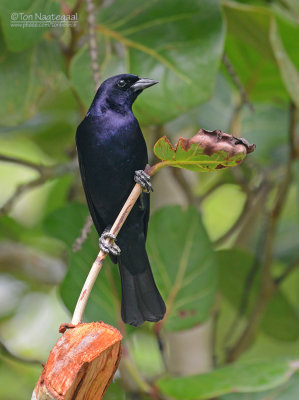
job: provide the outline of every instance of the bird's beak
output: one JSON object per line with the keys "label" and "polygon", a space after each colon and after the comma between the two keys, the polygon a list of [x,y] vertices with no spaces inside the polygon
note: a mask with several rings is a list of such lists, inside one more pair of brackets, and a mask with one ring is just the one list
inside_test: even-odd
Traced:
{"label": "bird's beak", "polygon": [[130,87],[135,91],[143,90],[158,83],[158,81],[153,80],[145,78],[141,78]]}

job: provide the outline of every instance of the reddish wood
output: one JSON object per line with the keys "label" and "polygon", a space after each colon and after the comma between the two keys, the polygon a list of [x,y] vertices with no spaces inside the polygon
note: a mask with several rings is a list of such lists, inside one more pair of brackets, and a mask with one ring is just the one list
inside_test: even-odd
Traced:
{"label": "reddish wood", "polygon": [[101,399],[106,391],[112,379],[120,361],[121,349],[121,341],[122,337],[119,331],[115,328],[102,322],[81,324],[72,329],[66,331],[56,344],[50,353],[48,360],[38,381],[33,394],[32,399],[41,400],[82,400]]}

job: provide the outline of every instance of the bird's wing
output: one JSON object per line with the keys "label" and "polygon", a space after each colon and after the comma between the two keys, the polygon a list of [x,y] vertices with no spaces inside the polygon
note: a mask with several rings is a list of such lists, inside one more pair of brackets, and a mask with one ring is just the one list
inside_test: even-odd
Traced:
{"label": "bird's wing", "polygon": [[[104,222],[99,215],[96,210],[93,203],[88,187],[85,170],[83,158],[80,152],[79,147],[78,145],[77,147],[77,151],[78,155],[79,165],[81,175],[81,179],[82,181],[85,194],[88,205],[89,210],[94,224],[99,235],[100,237],[106,227]],[[110,258],[115,265],[117,262],[117,257],[111,254],[109,254]]]}
{"label": "bird's wing", "polygon": [[81,178],[88,206],[93,222],[94,223],[98,233],[100,235],[102,234],[105,228],[105,224],[96,211],[89,191],[86,176],[84,162],[79,146],[77,146],[77,151],[78,155],[79,165],[81,176]]}

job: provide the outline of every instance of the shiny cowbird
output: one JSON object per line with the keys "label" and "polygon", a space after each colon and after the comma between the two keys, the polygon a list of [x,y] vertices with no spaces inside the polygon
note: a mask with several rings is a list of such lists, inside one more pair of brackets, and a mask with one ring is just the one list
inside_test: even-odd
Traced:
{"label": "shiny cowbird", "polygon": [[[121,278],[122,294],[122,303],[121,312],[123,321],[134,326],[139,326],[145,321],[155,322],[161,320],[165,313],[165,304],[155,284],[145,247],[147,232],[150,205],[149,192],[151,188],[150,179],[143,171],[148,161],[146,145],[138,122],[132,111],[132,106],[139,93],[158,82],[129,74],[123,74],[109,78],[101,84],[85,117],[77,129],[76,140],[81,176],[90,213],[100,238],[100,248],[110,255],[113,262],[118,264]],[[118,235],[116,244],[109,230],[134,186],[135,182],[139,182],[144,190],[125,222]],[[107,238],[112,239],[112,244],[108,245]]]}

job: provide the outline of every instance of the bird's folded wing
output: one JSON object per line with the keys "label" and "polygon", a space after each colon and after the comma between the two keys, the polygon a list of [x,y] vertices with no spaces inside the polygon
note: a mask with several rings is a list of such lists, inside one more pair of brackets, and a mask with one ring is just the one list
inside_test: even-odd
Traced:
{"label": "bird's folded wing", "polygon": [[91,216],[96,228],[99,235],[101,235],[103,232],[105,228],[105,224],[103,220],[99,217],[98,213],[97,213],[92,200],[88,187],[86,176],[84,164],[84,160],[81,154],[78,145],[77,147],[77,151],[78,155],[79,165],[81,176],[86,198]]}

